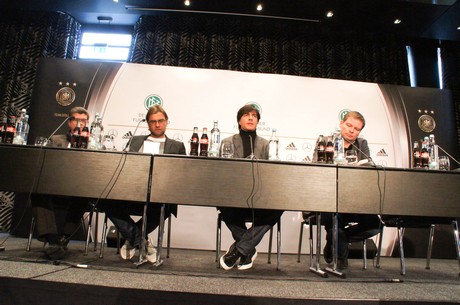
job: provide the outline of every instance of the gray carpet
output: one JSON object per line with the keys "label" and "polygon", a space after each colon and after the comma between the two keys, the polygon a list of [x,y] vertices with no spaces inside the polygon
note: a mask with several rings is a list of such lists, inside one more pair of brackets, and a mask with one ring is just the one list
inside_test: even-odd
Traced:
{"label": "gray carpet", "polygon": [[[434,302],[433,304],[460,303],[459,261],[452,259],[432,259],[431,270],[425,270],[425,259],[407,258],[407,272],[405,276],[400,275],[399,259],[386,257],[381,259],[381,268],[375,268],[373,260],[368,261],[369,265],[367,270],[362,270],[362,259],[350,259],[345,279],[332,276],[322,278],[308,271],[309,258],[304,253],[299,264],[295,254],[282,254],[281,271],[276,271],[276,256],[272,255],[272,264],[267,264],[267,254],[260,253],[252,269],[244,271],[234,270],[226,271],[216,268],[215,252],[183,249],[171,249],[170,258],[165,258],[162,266],[155,268],[148,263],[137,268],[132,261],[123,261],[116,253],[116,248],[105,248],[104,259],[99,259],[99,247],[96,253],[92,249],[86,257],[83,252],[85,245],[81,242],[73,242],[69,244],[68,256],[60,262],[51,262],[45,259],[42,252],[42,244],[34,239],[30,253],[25,251],[26,239],[0,234],[0,243],[4,240],[5,251],[0,251],[0,277],[73,284],[94,285],[101,287],[111,287],[169,292],[258,298],[336,301],[342,300],[353,304],[365,301],[377,304],[381,304],[393,301],[411,304]],[[322,267],[326,266],[322,260]]]}

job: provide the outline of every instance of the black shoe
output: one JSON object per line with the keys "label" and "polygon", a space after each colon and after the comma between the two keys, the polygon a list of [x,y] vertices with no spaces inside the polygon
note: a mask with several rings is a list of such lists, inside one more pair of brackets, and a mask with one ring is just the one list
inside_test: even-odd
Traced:
{"label": "black shoe", "polygon": [[333,259],[333,255],[332,248],[331,244],[328,242],[326,242],[326,244],[323,250],[323,255],[326,262],[327,264],[332,263]]}
{"label": "black shoe", "polygon": [[236,243],[233,243],[230,247],[226,254],[224,255],[220,258],[220,263],[221,267],[225,270],[229,270],[233,268],[236,264],[238,260],[241,256],[241,253],[237,250],[236,245]]}
{"label": "black shoe", "polygon": [[66,252],[68,249],[69,237],[67,237],[64,235],[62,235],[58,241],[58,245],[61,246]]}
{"label": "black shoe", "polygon": [[254,248],[252,252],[248,255],[247,256],[243,255],[241,256],[240,261],[237,267],[238,270],[246,270],[252,268],[254,262],[258,254],[256,249]]}
{"label": "black shoe", "polygon": [[62,246],[54,244],[47,244],[44,249],[45,255],[48,259],[53,260],[60,260],[64,258],[65,256],[65,251]]}

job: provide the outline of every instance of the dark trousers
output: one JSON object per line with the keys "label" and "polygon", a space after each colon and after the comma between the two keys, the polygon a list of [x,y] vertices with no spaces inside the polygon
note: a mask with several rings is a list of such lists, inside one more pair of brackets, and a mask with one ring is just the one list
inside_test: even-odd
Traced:
{"label": "dark trousers", "polygon": [[[37,194],[31,194],[31,201],[36,224],[36,230],[38,234],[38,239],[42,241],[47,241],[45,236],[52,235],[64,235],[68,237],[74,234],[80,225],[83,214],[88,210],[88,199],[84,198],[70,197],[57,196]],[[65,213],[65,219],[63,229],[60,230],[57,222],[56,215],[57,211]]]}
{"label": "dark trousers", "polygon": [[[369,214],[338,214],[338,258],[344,258],[348,256],[348,243],[355,241],[360,241],[371,237],[378,234],[381,222],[377,215]],[[321,221],[324,225],[327,233],[326,239],[329,244],[332,244],[333,236],[332,228],[333,222],[333,213],[321,213]]]}
{"label": "dark trousers", "polygon": [[[270,229],[280,218],[283,212],[278,210],[253,209],[239,208],[219,208],[222,218],[231,232],[236,243],[236,247],[242,255],[249,255],[260,242],[264,236]],[[252,222],[252,226],[249,228],[246,227],[246,222]]]}
{"label": "dark trousers", "polygon": [[[131,245],[136,247],[140,245],[141,241],[143,220],[142,217],[136,222],[131,218],[131,215],[143,215],[143,205],[138,205],[121,202],[104,202],[104,210],[109,219],[111,220],[117,229],[124,238],[129,241]],[[162,205],[160,204],[150,203],[147,209],[147,220],[146,233],[144,237],[146,239],[150,233],[158,227],[160,222],[161,210]],[[165,221],[171,214],[171,209],[169,205],[165,205],[165,216],[164,214]]]}

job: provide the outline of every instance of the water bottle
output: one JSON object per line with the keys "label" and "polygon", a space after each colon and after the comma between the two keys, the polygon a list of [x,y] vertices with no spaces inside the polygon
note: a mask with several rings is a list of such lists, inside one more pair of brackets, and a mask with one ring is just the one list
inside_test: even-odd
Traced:
{"label": "water bottle", "polygon": [[278,156],[279,150],[279,140],[276,135],[276,131],[277,131],[274,127],[272,130],[272,134],[269,141],[269,160],[279,160],[279,154]]}
{"label": "water bottle", "polygon": [[102,148],[102,133],[103,129],[102,124],[102,118],[98,115],[100,114],[96,113],[95,117],[92,123],[91,122],[90,132],[90,136],[88,145],[88,149],[97,150],[101,150]]}
{"label": "water bottle", "polygon": [[24,145],[28,144],[27,143],[27,137],[29,129],[28,119],[26,116],[26,109],[22,109],[19,117],[16,121],[14,138],[13,139],[13,144]]}
{"label": "water bottle", "polygon": [[344,149],[345,151],[344,145],[344,141],[342,136],[340,132],[336,135],[336,137],[334,141],[334,163],[340,165],[346,164],[345,154]]}
{"label": "water bottle", "polygon": [[430,153],[429,169],[434,169],[438,170],[439,168],[439,150],[438,146],[435,141],[435,137],[434,134],[430,134],[429,139],[431,148]]}
{"label": "water bottle", "polygon": [[218,157],[219,155],[220,141],[220,131],[218,128],[218,121],[216,120],[214,120],[214,125],[212,130],[211,131],[210,146],[208,152],[208,156],[211,157]]}

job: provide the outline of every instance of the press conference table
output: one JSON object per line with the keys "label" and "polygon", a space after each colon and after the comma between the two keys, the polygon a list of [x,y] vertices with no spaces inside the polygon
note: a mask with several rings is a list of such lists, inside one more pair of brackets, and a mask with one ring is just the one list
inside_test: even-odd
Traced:
{"label": "press conference table", "polygon": [[137,202],[141,204],[152,203],[210,206],[247,207],[299,211],[442,217],[460,217],[460,174],[456,172],[431,171],[416,169],[341,166],[260,160],[211,158],[174,155],[151,155],[136,153],[86,150],[0,144],[1,173],[0,178],[0,190],[19,192],[106,199]]}

